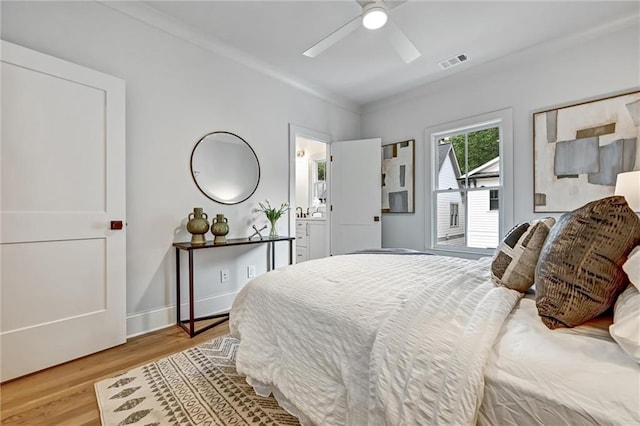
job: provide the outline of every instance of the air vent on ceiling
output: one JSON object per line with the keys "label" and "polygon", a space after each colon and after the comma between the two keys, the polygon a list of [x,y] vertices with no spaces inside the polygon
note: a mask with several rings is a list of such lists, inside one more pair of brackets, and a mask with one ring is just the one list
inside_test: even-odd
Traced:
{"label": "air vent on ceiling", "polygon": [[439,64],[442,69],[446,69],[453,66],[457,65],[468,60],[468,56],[465,54],[460,54],[458,55],[440,62],[439,63]]}

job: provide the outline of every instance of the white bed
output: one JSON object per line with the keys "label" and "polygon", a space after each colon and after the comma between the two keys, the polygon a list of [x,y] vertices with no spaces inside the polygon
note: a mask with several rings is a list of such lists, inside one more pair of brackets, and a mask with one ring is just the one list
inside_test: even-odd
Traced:
{"label": "white bed", "polygon": [[231,333],[241,340],[237,358],[238,372],[246,374],[258,393],[274,392],[281,404],[305,423],[333,425],[418,424],[640,424],[640,368],[604,333],[587,333],[588,327],[569,331],[549,330],[538,320],[534,301],[512,290],[494,286],[489,276],[489,258],[477,261],[435,256],[379,254],[357,254],[320,259],[270,272],[249,283],[237,297],[230,316]]}
{"label": "white bed", "polygon": [[610,317],[595,319],[584,325],[569,329],[557,329],[552,331],[545,327],[539,319],[533,295],[529,294],[516,305],[507,319],[489,357],[485,371],[485,391],[478,424],[492,425],[640,425],[640,368],[609,335]]}

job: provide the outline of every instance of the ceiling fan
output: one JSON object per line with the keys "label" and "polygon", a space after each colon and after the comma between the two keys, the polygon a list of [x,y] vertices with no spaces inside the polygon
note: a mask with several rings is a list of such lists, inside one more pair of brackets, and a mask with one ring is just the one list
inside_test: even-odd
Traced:
{"label": "ceiling fan", "polygon": [[422,55],[413,44],[401,30],[390,20],[388,20],[388,12],[392,9],[406,2],[407,0],[388,2],[381,0],[356,0],[358,4],[362,7],[362,13],[351,20],[315,44],[303,53],[303,55],[314,58],[333,45],[360,27],[361,23],[366,29],[375,30],[381,28],[386,24],[391,40],[392,45],[407,65]]}

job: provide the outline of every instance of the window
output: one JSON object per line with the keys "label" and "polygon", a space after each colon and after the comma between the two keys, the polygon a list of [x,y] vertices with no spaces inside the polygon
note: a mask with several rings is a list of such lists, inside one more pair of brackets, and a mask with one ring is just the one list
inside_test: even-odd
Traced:
{"label": "window", "polygon": [[492,210],[498,210],[499,208],[499,190],[495,189],[497,190],[490,190],[489,193],[489,209]]}
{"label": "window", "polygon": [[312,166],[312,186],[311,199],[310,204],[312,204],[314,199],[318,199],[320,203],[326,203],[326,182],[325,178],[326,172],[326,159],[322,158],[324,159],[318,160],[314,160]]}
{"label": "window", "polygon": [[458,227],[459,225],[459,204],[457,203],[450,203],[450,227]]}
{"label": "window", "polygon": [[427,140],[431,145],[433,172],[431,179],[431,201],[433,215],[425,220],[431,221],[431,248],[435,249],[481,253],[488,253],[498,246],[502,233],[503,203],[501,199],[503,193],[502,158],[505,121],[507,129],[511,131],[511,110],[504,110],[474,119],[469,119],[427,130]]}
{"label": "window", "polygon": [[317,181],[325,181],[326,160],[322,160],[320,161],[316,161],[316,175]]}

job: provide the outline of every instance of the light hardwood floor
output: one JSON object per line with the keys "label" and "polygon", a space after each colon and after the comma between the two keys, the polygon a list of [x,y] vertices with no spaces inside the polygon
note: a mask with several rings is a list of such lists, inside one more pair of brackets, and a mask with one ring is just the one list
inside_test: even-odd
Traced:
{"label": "light hardwood floor", "polygon": [[139,366],[229,333],[228,321],[191,339],[183,330],[175,326],[129,339],[125,344],[17,379],[3,383],[0,387],[0,408],[2,425],[74,425],[101,425],[93,383]]}

